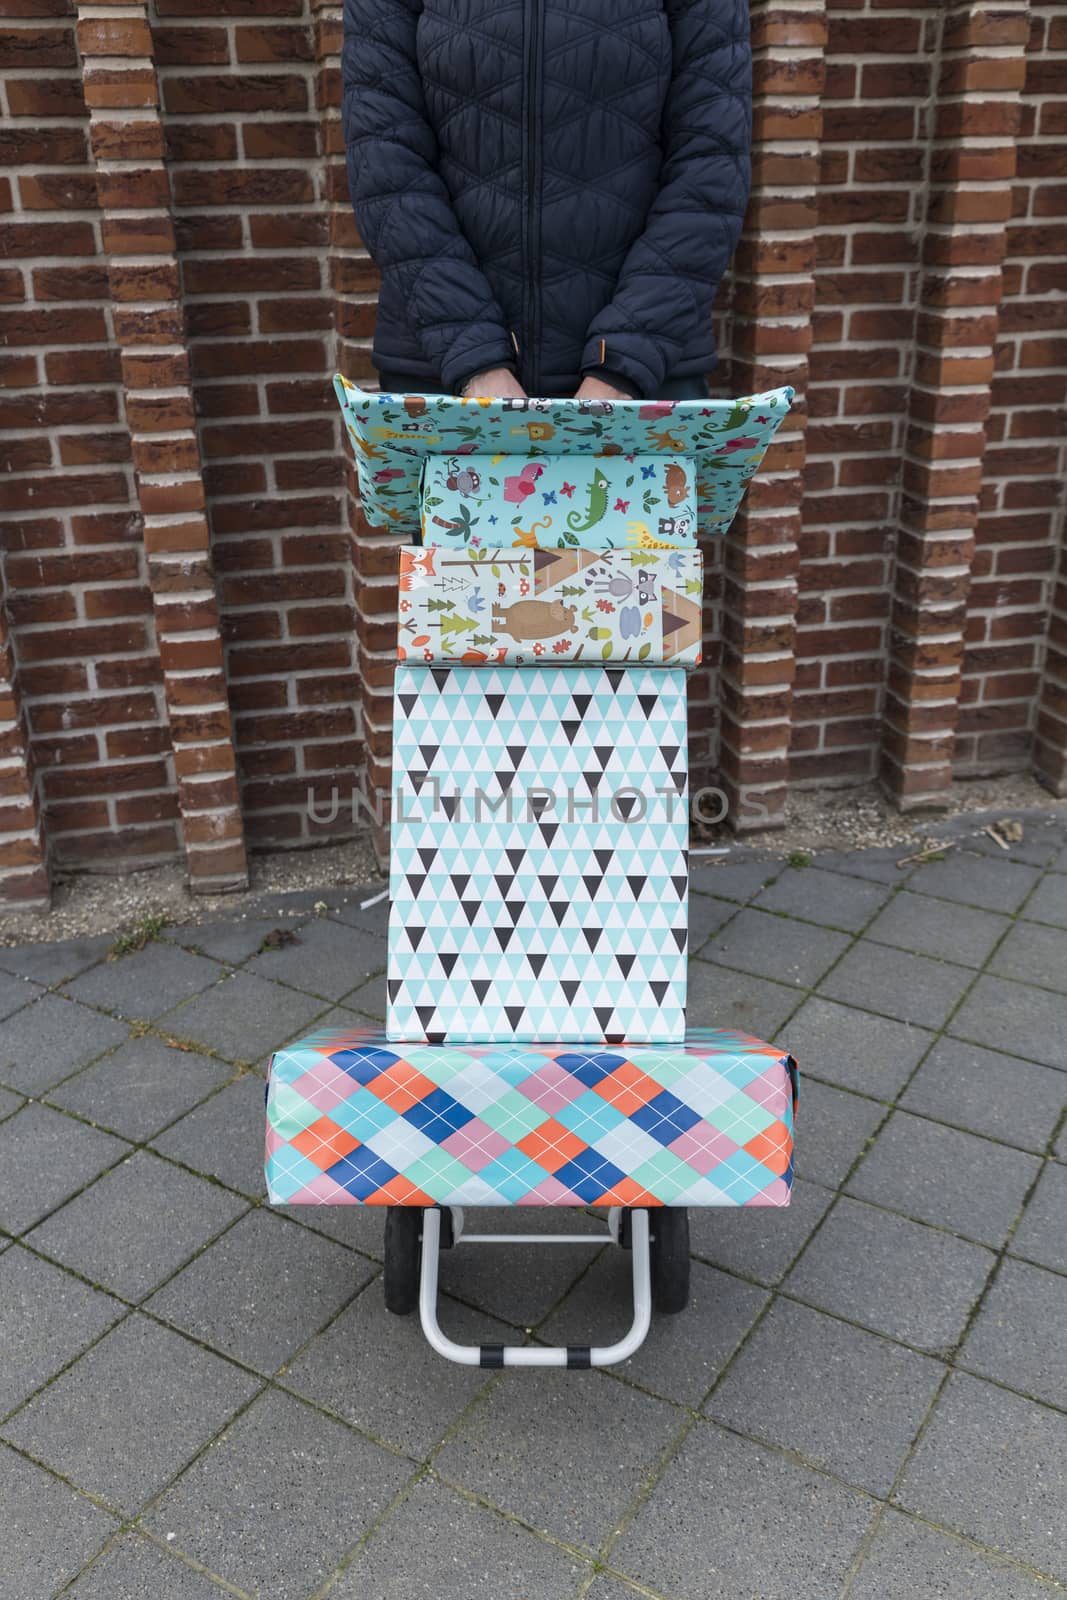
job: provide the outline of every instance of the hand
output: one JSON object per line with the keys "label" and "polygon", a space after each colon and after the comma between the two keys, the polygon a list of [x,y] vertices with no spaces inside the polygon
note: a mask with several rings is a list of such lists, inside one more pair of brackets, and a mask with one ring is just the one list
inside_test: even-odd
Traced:
{"label": "hand", "polygon": [[580,400],[625,401],[634,398],[629,393],[618,389],[596,377],[587,376],[582,382],[576,393],[576,398]]}
{"label": "hand", "polygon": [[475,375],[469,379],[463,389],[462,394],[464,398],[488,398],[527,399],[526,392],[510,369],[499,367]]}

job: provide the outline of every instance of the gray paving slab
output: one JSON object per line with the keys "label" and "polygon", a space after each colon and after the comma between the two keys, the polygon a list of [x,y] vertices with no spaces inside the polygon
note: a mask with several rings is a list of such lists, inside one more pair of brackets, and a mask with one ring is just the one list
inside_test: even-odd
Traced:
{"label": "gray paving slab", "polygon": [[762,1038],[772,1038],[797,1005],[798,997],[795,990],[785,985],[716,965],[699,957],[690,960],[688,967],[687,1015],[690,1026],[731,1027]]}
{"label": "gray paving slab", "polygon": [[[439,1279],[442,1290],[519,1327],[535,1326],[552,1310],[590,1263],[595,1248],[578,1245],[545,1247],[535,1245],[506,1248],[498,1245],[462,1247],[442,1253]],[[567,1212],[562,1225],[560,1215],[551,1208],[525,1208],[520,1216],[505,1208],[473,1208],[465,1211],[465,1230],[478,1233],[505,1232],[539,1233],[584,1232],[598,1238],[607,1238],[605,1224],[582,1212]]]}
{"label": "gray paving slab", "polygon": [[1010,914],[1017,912],[1041,876],[1040,869],[1001,858],[995,859],[957,847],[941,861],[933,861],[917,866],[908,884],[911,890],[968,905]]}
{"label": "gray paving slab", "polygon": [[259,1076],[246,1073],[237,1078],[157,1136],[153,1142],[155,1148],[164,1154],[196,1170],[255,1198],[265,1196],[264,1159],[264,1084]]}
{"label": "gray paving slab", "polygon": [[230,966],[240,965],[259,952],[265,938],[277,930],[299,933],[303,920],[284,919],[281,923],[277,917],[242,914],[222,921],[167,928],[165,938]]}
{"label": "gray paving slab", "polygon": [[1067,1277],[1009,1258],[1004,1261],[983,1303],[958,1358],[960,1366],[1038,1399],[1067,1409],[1067,1340],[1062,1336],[1067,1326]]}
{"label": "gray paving slab", "polygon": [[691,886],[697,891],[742,904],[752,899],[767,882],[782,870],[782,862],[774,860],[752,860],[728,861],[691,857]]}
{"label": "gray paving slab", "polygon": [[[769,1299],[765,1291],[696,1260],[692,1263],[690,1302],[684,1315],[654,1317],[649,1335],[638,1352],[614,1370],[652,1391],[688,1405],[699,1405]],[[629,1256],[617,1250],[605,1252],[540,1330],[542,1337],[552,1344],[609,1344],[623,1336],[632,1322],[632,1275]]]}
{"label": "gray paving slab", "polygon": [[638,1596],[646,1597],[649,1591],[643,1587],[639,1587],[613,1575],[602,1574],[596,1578],[586,1594],[585,1600],[634,1600]]}
{"label": "gray paving slab", "polygon": [[1067,1580],[1067,1520],[1062,1513],[1067,1494],[1067,1417],[965,1373],[952,1375],[895,1495],[902,1507],[1025,1562],[1062,1582]]}
{"label": "gray paving slab", "polygon": [[884,907],[865,934],[868,939],[916,953],[939,958],[944,957],[964,966],[979,967],[988,959],[998,940],[1011,925],[1007,916],[958,904],[903,890]]}
{"label": "gray paving slab", "polygon": [[961,1540],[891,1509],[883,1516],[859,1573],[848,1592],[848,1600],[920,1600],[937,1596],[950,1600],[1054,1600],[1049,1585],[1014,1566]]}
{"label": "gray paving slab", "polygon": [[54,994],[44,993],[39,999],[7,1019],[3,1026],[0,1048],[0,1077],[11,1087],[30,1095],[39,1095],[108,1048],[126,1039],[129,1031],[124,1023]]}
{"label": "gray paving slab", "polygon": [[823,1600],[837,1594],[876,1508],[872,1500],[771,1450],[705,1422],[694,1427],[637,1515],[611,1550],[611,1564],[675,1600],[738,1600],[759,1594],[759,1600]]}
{"label": "gray paving slab", "polygon": [[887,1495],[946,1371],[941,1363],[803,1306],[779,1298],[742,1349],[708,1403],[707,1415],[749,1436],[794,1451],[810,1463],[878,1496]]}
{"label": "gray paving slab", "polygon": [[1025,919],[1067,928],[1067,873],[1061,871],[1047,874],[1021,913]]}
{"label": "gray paving slab", "polygon": [[[424,1339],[418,1317],[399,1318],[386,1311],[380,1279],[366,1288],[286,1369],[280,1382],[378,1439],[418,1459],[424,1459],[491,1376],[489,1370],[443,1362]],[[511,1329],[497,1320],[440,1295],[438,1310],[441,1327],[459,1343],[477,1344],[522,1342]]]}
{"label": "gray paving slab", "polygon": [[885,903],[892,890],[886,885],[849,878],[838,873],[824,871],[815,865],[805,868],[785,867],[777,878],[757,895],[754,902],[756,908],[784,913],[801,919],[854,933],[859,932]]}
{"label": "gray paving slab", "polygon": [[113,940],[109,934],[45,943],[33,943],[0,947],[0,969],[32,980],[48,988],[74,976],[104,958]]}
{"label": "gray paving slab", "polygon": [[67,1593],[75,1600],[223,1600],[224,1591],[209,1578],[179,1559],[170,1555],[150,1540],[131,1532],[116,1540],[77,1580]]}
{"label": "gray paving slab", "polygon": [[1034,1151],[1043,1151],[1067,1106],[1067,1083],[1062,1072],[963,1041],[946,1037],[939,1040],[900,1099],[903,1108]]}
{"label": "gray paving slab", "polygon": [[689,954],[695,954],[738,910],[737,904],[706,894],[691,891],[688,904]]}
{"label": "gray paving slab", "polygon": [[153,1034],[131,1038],[91,1066],[54,1089],[48,1099],[83,1118],[137,1142],[144,1142],[227,1081],[231,1071],[226,1065],[195,1051],[177,1049]]}
{"label": "gray paving slab", "polygon": [[23,1231],[71,1196],[130,1149],[127,1143],[40,1104],[30,1103],[0,1124],[0,1227],[14,1233]]}
{"label": "gray paving slab", "polygon": [[1039,1157],[900,1111],[894,1112],[847,1184],[848,1193],[996,1248],[1003,1244],[1041,1165]]}
{"label": "gray paving slab", "polygon": [[1009,1247],[1012,1253],[1067,1274],[1067,1168],[1056,1163],[1049,1163],[1043,1171]]}
{"label": "gray paving slab", "polygon": [[413,1465],[287,1395],[267,1391],[233,1425],[222,1440],[195,1461],[146,1519],[151,1530],[242,1590],[264,1600],[307,1600],[382,1513],[410,1475]]}
{"label": "gray paving slab", "polygon": [[384,1222],[383,1207],[356,1205],[309,1206],[271,1206],[272,1211],[289,1218],[300,1225],[327,1236],[378,1261],[383,1260],[384,1242]]}
{"label": "gray paving slab", "polygon": [[203,1045],[231,1061],[254,1062],[299,1034],[324,1008],[321,1001],[276,983],[266,981],[242,970],[174,1010],[167,1018],[166,1031],[182,1039]]}
{"label": "gray paving slab", "polygon": [[803,1123],[798,1125],[796,1144],[796,1169],[799,1175],[835,1188],[842,1182],[886,1115],[886,1106],[866,1097],[824,1084],[812,1078],[803,1084]]}
{"label": "gray paving slab", "polygon": [[267,1373],[273,1372],[319,1329],[373,1276],[373,1265],[312,1231],[298,1228],[267,1211],[255,1209],[239,1221],[213,1247],[196,1258],[147,1302],[152,1312],[223,1352]]}
{"label": "gray paving slab", "polygon": [[0,1256],[0,1348],[5,1352],[0,1367],[0,1417],[4,1416],[75,1357],[124,1314],[123,1305],[16,1245]]}
{"label": "gray paving slab", "polygon": [[[663,1450],[679,1431],[681,1417],[675,1407],[626,1386],[598,1371],[587,1372],[577,1385],[572,1374],[556,1369],[528,1369],[517,1383],[499,1381],[488,1388],[434,1460],[438,1475],[477,1494],[538,1530],[594,1553],[613,1530]],[[528,1440],[529,1451],[514,1446]]]}
{"label": "gray paving slab", "polygon": [[989,964],[989,971],[994,975],[1067,992],[1067,936],[1063,930],[1037,923],[1019,920],[1011,925],[1010,930]]}
{"label": "gray paving slab", "polygon": [[141,1149],[122,1161],[27,1235],[30,1245],[129,1301],[139,1301],[245,1210],[245,1201]]}
{"label": "gray paving slab", "polygon": [[342,997],[345,1007],[369,1017],[380,1025],[385,1016],[386,1008],[386,992],[385,975],[384,971],[355,988],[348,994]]}
{"label": "gray paving slab", "polygon": [[562,1551],[431,1479],[421,1482],[359,1552],[331,1593],[335,1600],[366,1600],[398,1594],[398,1573],[405,1600],[519,1600],[572,1600],[587,1567]]}
{"label": "gray paving slab", "polygon": [[1067,994],[1056,994],[1044,989],[983,975],[953,1018],[949,1030],[951,1034],[1061,1069],[1067,1068]]}
{"label": "gray paving slab", "polygon": [[79,1000],[126,1018],[155,1019],[183,1000],[215,983],[220,976],[218,964],[173,945],[153,941],[140,950],[111,961],[106,961],[65,984],[64,991]]}
{"label": "gray paving slab", "polygon": [[940,1356],[954,1347],[997,1259],[989,1250],[846,1197],[839,1201],[786,1279],[785,1290],[826,1311]]}
{"label": "gray paving slab", "polygon": [[740,910],[733,920],[704,946],[704,958],[728,969],[735,969],[777,982],[803,988],[813,988],[849,945],[849,935],[829,928],[797,923],[790,918],[759,910],[753,906]]}
{"label": "gray paving slab", "polygon": [[25,1103],[25,1097],[13,1091],[0,1087],[0,1120],[12,1114]]}
{"label": "gray paving slab", "polygon": [[127,1516],[137,1513],[193,1456],[258,1387],[257,1379],[144,1317],[135,1313],[117,1326],[3,1426],[4,1437]]}
{"label": "gray paving slab", "polygon": [[973,970],[945,961],[938,961],[865,940],[851,949],[818,987],[823,997],[884,1014],[895,1019],[934,1029],[940,1028],[974,979]]}
{"label": "gray paving slab", "polygon": [[324,917],[312,919],[301,926],[294,941],[252,957],[244,970],[266,979],[278,981],[334,1002],[364,983],[375,973],[384,970],[386,963],[386,943],[378,937]]}
{"label": "gray paving slab", "polygon": [[809,998],[781,1032],[779,1040],[798,1058],[803,1081],[807,1074],[885,1101],[895,1098],[936,1035],[911,1023],[881,1016],[815,996]]}
{"label": "gray paving slab", "polygon": [[42,994],[42,986],[31,982],[27,977],[14,975],[5,971],[0,971],[0,1022],[12,1016]]}
{"label": "gray paving slab", "polygon": [[336,920],[383,938],[387,936],[389,909],[388,897],[378,900],[374,906],[364,909],[363,902],[377,897],[387,886],[387,879],[383,878],[372,883],[353,887],[330,909],[329,915]]}
{"label": "gray paving slab", "polygon": [[0,1445],[0,1502],[4,1510],[0,1522],[0,1600],[51,1600],[104,1543],[118,1522],[92,1502],[10,1448]]}
{"label": "gray paving slab", "polygon": [[898,886],[906,882],[914,869],[911,865],[901,867],[896,864],[909,850],[896,845],[848,851],[819,850],[812,860],[819,868],[894,886]]}
{"label": "gray paving slab", "polygon": [[789,1207],[706,1208],[690,1210],[690,1238],[693,1255],[769,1287],[779,1283],[833,1200],[833,1191],[797,1178],[794,1183]]}

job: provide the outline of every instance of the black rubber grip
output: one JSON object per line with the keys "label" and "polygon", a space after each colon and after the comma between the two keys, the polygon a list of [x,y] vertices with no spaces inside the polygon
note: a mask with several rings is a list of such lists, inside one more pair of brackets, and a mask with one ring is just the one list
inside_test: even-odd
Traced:
{"label": "black rubber grip", "polygon": [[480,1354],[479,1365],[483,1368],[504,1368],[504,1345],[489,1345],[480,1347]]}
{"label": "black rubber grip", "polygon": [[586,1346],[567,1347],[567,1359],[566,1364],[568,1368],[583,1369],[591,1368],[591,1348]]}

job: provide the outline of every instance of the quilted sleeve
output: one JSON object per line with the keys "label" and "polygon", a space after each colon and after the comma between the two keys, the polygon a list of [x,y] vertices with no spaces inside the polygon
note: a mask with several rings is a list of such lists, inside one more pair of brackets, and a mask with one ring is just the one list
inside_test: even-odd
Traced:
{"label": "quilted sleeve", "polygon": [[736,246],[748,197],[751,173],[751,54],[747,0],[666,0],[673,50],[673,73],[663,117],[663,163],[659,191],[650,209],[646,225],[626,255],[613,298],[590,324],[582,358],[582,372],[601,366],[617,371],[651,397],[707,326],[714,295]]}
{"label": "quilted sleeve", "polygon": [[475,372],[514,362],[514,353],[499,306],[456,217],[446,185],[438,174],[436,141],[426,115],[415,50],[416,28],[423,0],[344,0],[344,34],[342,52],[342,120],[350,195],[362,236],[378,268],[391,274],[401,290],[426,357],[439,373],[444,389],[456,393]]}

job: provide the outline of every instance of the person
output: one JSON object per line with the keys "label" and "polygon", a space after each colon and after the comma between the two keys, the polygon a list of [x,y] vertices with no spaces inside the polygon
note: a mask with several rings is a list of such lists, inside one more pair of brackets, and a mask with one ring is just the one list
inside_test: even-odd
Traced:
{"label": "person", "polygon": [[373,357],[384,390],[505,397],[678,398],[707,394],[706,376],[716,361],[710,308],[739,236],[750,184],[751,54],[746,0],[429,0],[344,0],[342,120],[350,195],[363,241],[382,274]]}

